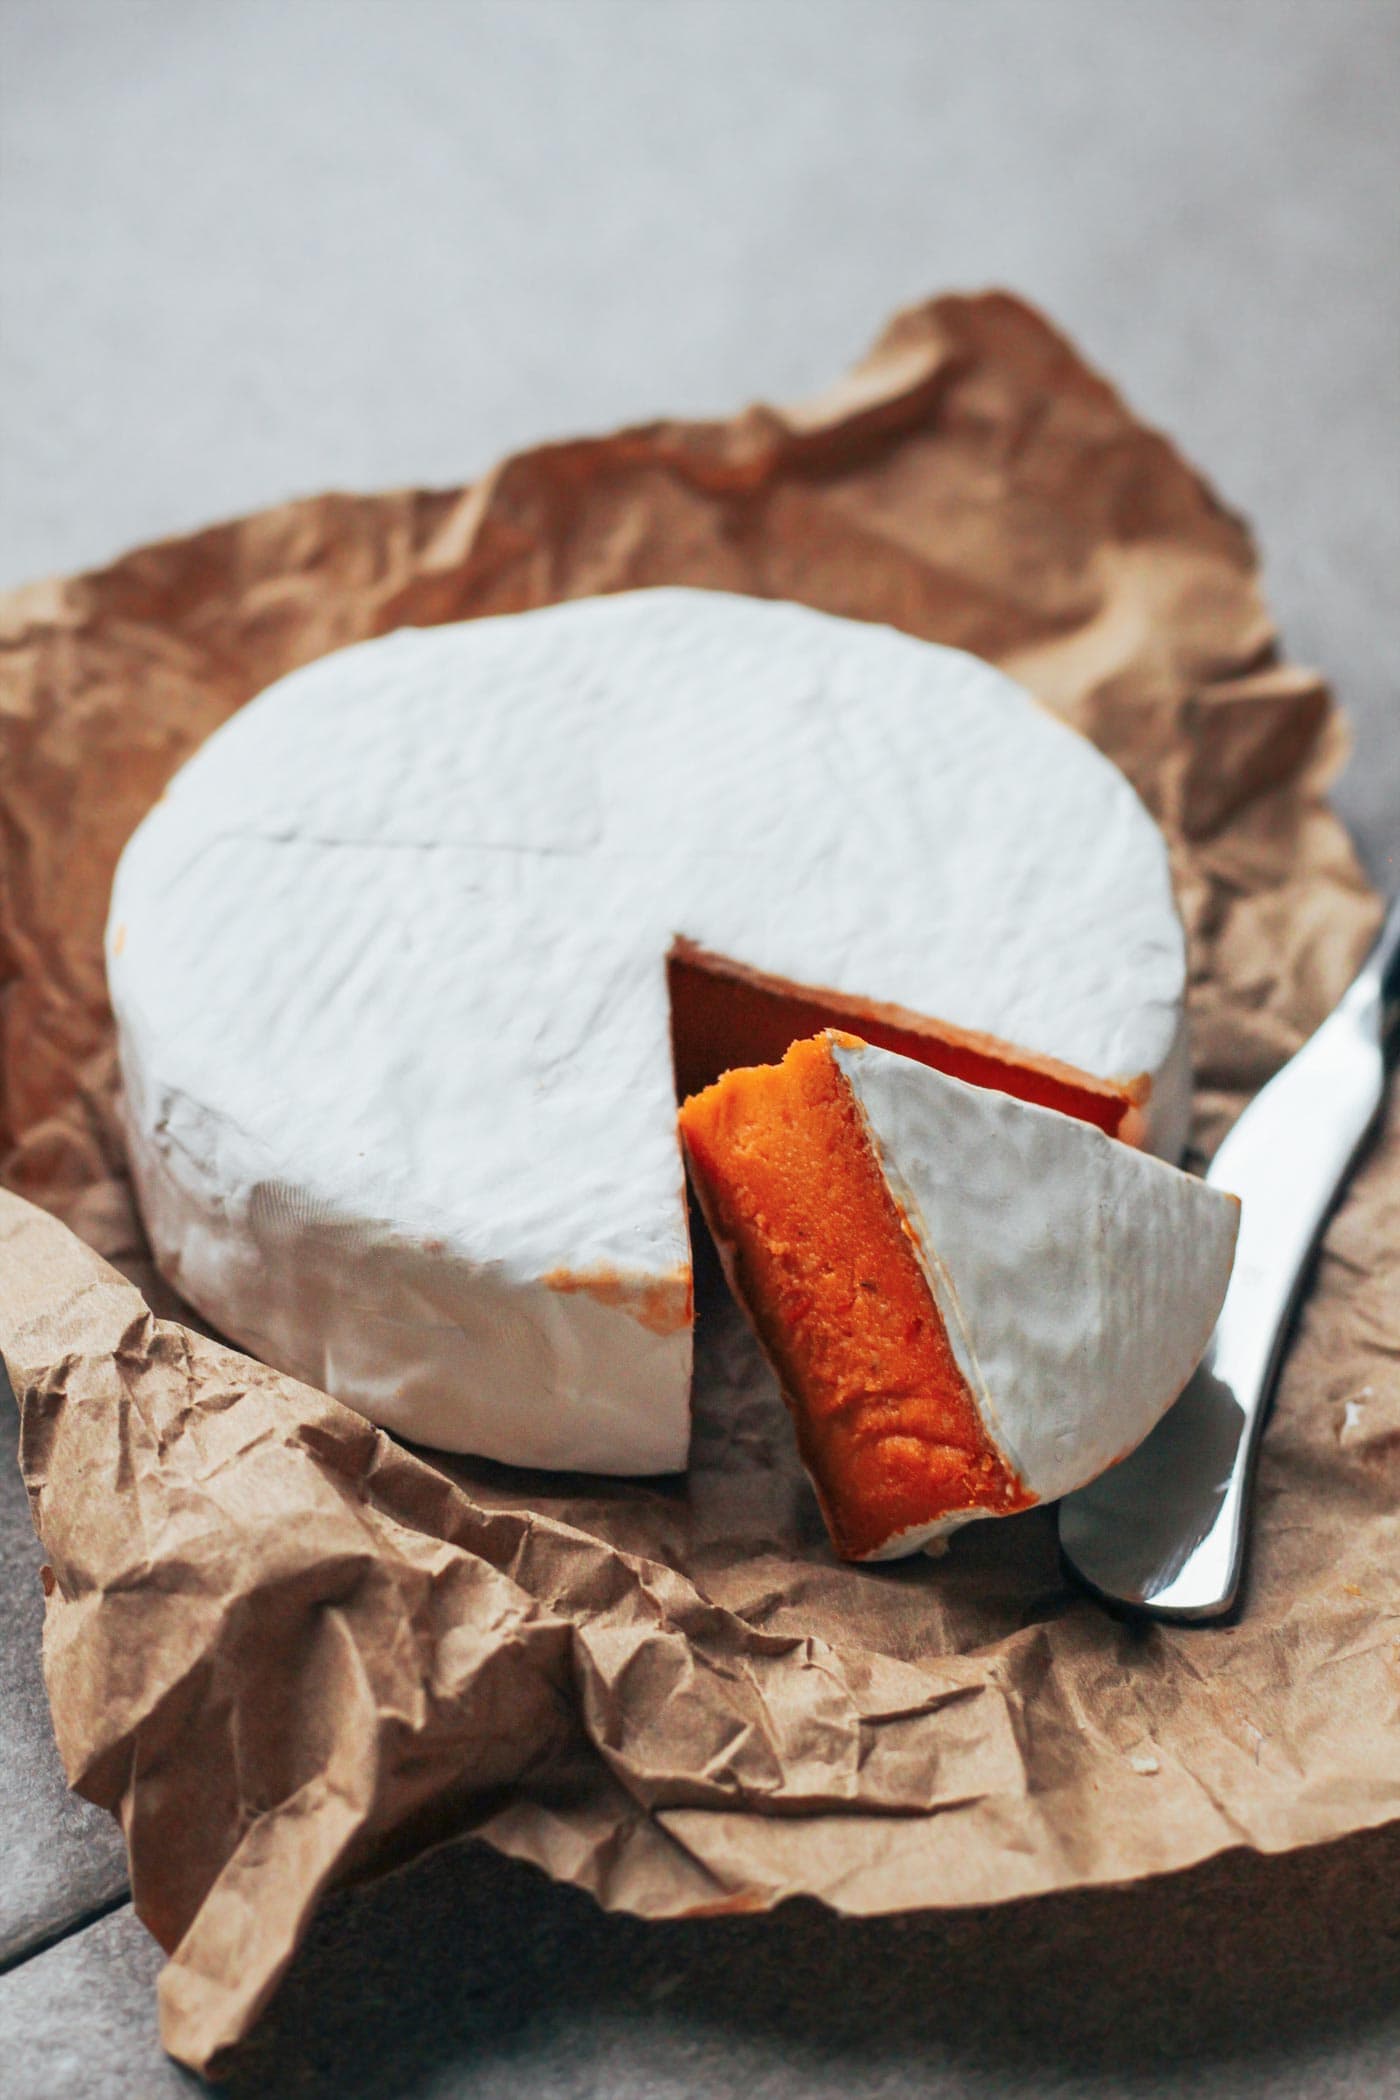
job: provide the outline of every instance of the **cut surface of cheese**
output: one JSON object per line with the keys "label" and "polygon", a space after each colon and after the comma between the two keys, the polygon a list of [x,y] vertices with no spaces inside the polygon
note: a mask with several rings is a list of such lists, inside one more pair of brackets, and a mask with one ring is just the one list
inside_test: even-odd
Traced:
{"label": "cut surface of cheese", "polygon": [[1185,957],[1161,837],[1121,774],[995,670],[964,654],[787,604],[661,589],[386,637],[314,662],[248,704],[193,757],[130,841],[116,875],[107,948],[134,1179],[157,1262],[176,1288],[226,1335],[410,1438],[522,1464],[644,1474],[685,1464],[691,1349],[691,1270],[672,1055],[692,1086],[829,1022],[1023,1089],[1174,1155],[1186,1132]]}
{"label": "cut surface of cheese", "polygon": [[667,960],[677,1095],[683,1100],[737,1066],[780,1060],[791,1043],[829,1026],[850,1025],[866,1040],[979,1085],[990,1086],[1091,1122],[1109,1134],[1140,1143],[1143,1136],[1142,1083],[1099,1079],[1052,1058],[1035,1056],[996,1039],[877,1002],[855,999],[824,989],[799,990],[677,939]]}
{"label": "cut surface of cheese", "polygon": [[736,1294],[745,1305],[788,1399],[802,1455],[839,1552],[852,1559],[883,1559],[914,1551],[967,1520],[1010,1514],[1083,1485],[1139,1443],[1179,1393],[1207,1344],[1228,1284],[1239,1214],[1236,1200],[1059,1113],[972,1085],[830,1030],[790,1048],[780,1065],[734,1071],[683,1105],[680,1119],[697,1189]]}

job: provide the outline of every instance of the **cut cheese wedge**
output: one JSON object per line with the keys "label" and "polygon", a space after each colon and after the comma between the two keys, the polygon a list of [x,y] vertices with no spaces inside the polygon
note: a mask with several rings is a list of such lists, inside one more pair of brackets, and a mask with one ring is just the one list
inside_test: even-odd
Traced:
{"label": "cut cheese wedge", "polygon": [[1235,1199],[1060,1113],[975,1086],[830,1030],[790,1048],[780,1065],[733,1071],[682,1106],[681,1123],[695,1183],[730,1279],[775,1369],[795,1419],[799,1445],[837,1549],[849,1559],[885,1559],[916,1551],[969,1519],[1010,1514],[1083,1485],[1138,1445],[1181,1391],[1211,1334],[1229,1281],[1240,1207]]}
{"label": "cut cheese wedge", "polygon": [[1126,780],[1095,750],[985,663],[881,628],[721,593],[657,589],[389,637],[322,658],[254,699],[191,759],[130,841],[117,872],[107,944],[134,1180],[157,1263],[178,1290],[229,1338],[417,1441],[533,1466],[647,1474],[684,1466],[690,1425],[691,1267],[675,1073],[692,1089],[828,1024],[1037,1096],[1174,1155],[1186,1131],[1185,952],[1161,837]]}

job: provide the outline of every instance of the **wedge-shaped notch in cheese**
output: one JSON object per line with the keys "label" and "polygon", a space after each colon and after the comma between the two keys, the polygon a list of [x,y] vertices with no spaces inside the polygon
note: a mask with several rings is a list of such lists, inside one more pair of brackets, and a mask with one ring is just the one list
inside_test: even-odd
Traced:
{"label": "wedge-shaped notch in cheese", "polygon": [[717,592],[640,591],[374,640],[299,669],[238,712],[181,770],[129,843],[117,874],[107,947],[134,1181],[156,1261],[172,1285],[227,1337],[414,1440],[524,1465],[629,1473],[667,1472],[687,1462],[691,1379],[691,1268],[676,1097],[828,1025],[1087,1116],[1168,1157],[1180,1149],[1189,1106],[1184,947],[1162,838],[1128,783],[1103,756],[985,662],[870,625]]}
{"label": "wedge-shaped notch in cheese", "polygon": [[844,1034],[828,1031],[792,1046],[779,1065],[735,1070],[684,1104],[680,1120],[698,1192],[736,1293],[747,1308],[793,1412],[800,1448],[839,1553],[856,1561],[907,1555],[970,1519],[1010,1514],[1080,1487],[1137,1446],[1177,1396],[1203,1352],[1226,1292],[1237,1234],[1238,1201],[1061,1113],[974,1086]]}

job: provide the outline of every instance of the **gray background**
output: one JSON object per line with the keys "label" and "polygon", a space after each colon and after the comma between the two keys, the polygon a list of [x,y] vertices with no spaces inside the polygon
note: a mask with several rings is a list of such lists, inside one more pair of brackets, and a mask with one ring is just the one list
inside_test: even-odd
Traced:
{"label": "gray background", "polygon": [[[135,542],[300,492],[467,479],[512,445],[664,413],[704,414],[814,390],[864,347],[891,307],[941,288],[1006,283],[1037,299],[1255,522],[1289,651],[1328,670],[1353,719],[1358,752],[1337,793],[1379,881],[1400,888],[1396,582],[1400,571],[1400,13],[1391,0],[259,0],[0,0],[0,585],[104,560]],[[1229,1859],[1164,1884],[965,1917],[846,1925],[800,1905],[771,1920],[644,1928],[469,1848],[331,1905],[240,2082],[247,2092],[366,2094],[1314,2095],[1400,2093],[1400,1839],[1384,1834],[1282,1862]],[[64,1797],[38,1678],[39,1568],[12,1460],[0,1461],[0,2090],[18,2095],[154,2094],[193,2087],[158,2056],[151,1989],[159,1958],[125,1905],[120,1851],[104,1821]]]}

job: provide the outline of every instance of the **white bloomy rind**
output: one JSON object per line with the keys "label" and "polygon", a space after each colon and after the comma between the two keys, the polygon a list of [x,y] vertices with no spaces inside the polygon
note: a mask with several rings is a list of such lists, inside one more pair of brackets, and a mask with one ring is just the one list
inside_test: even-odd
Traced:
{"label": "white bloomy rind", "polygon": [[983,662],[873,626],[722,594],[666,589],[392,636],[318,660],[244,708],[193,757],[129,843],[117,874],[107,945],[137,1187],[158,1265],[189,1300],[229,1337],[411,1438],[522,1464],[623,1472],[667,1471],[686,1462],[691,1358],[688,1233],[672,1079],[665,958],[676,935],[768,975],[937,1017],[1108,1076],[1150,1077],[1149,1142],[1174,1155],[1185,1132],[1184,951],[1161,839],[1129,785],[1102,756]]}
{"label": "white bloomy rind", "polygon": [[[1031,1495],[1048,1502],[1084,1485],[1139,1444],[1178,1396],[1207,1346],[1228,1287],[1239,1221],[1237,1199],[1066,1116],[971,1086],[876,1048],[833,1044],[833,1056],[852,1089],[890,1189],[908,1222],[955,1355],[993,1442]],[[885,1550],[906,1553],[925,1541],[910,1534]]]}

